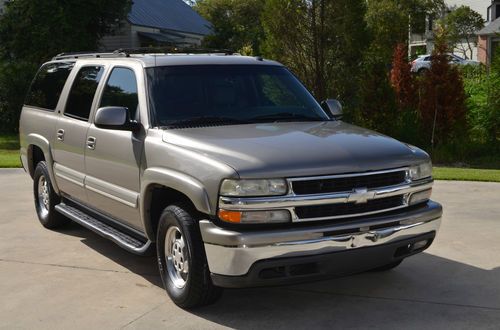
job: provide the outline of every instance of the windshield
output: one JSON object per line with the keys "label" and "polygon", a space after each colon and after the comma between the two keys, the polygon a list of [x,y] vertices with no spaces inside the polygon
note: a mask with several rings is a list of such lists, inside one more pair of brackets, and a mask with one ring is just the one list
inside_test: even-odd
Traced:
{"label": "windshield", "polygon": [[329,119],[314,98],[286,68],[277,66],[251,65],[240,66],[230,65],[222,66],[177,66],[148,68],[147,72],[151,106],[156,126],[168,127],[183,126],[191,124],[231,124],[265,122],[292,121],[324,121]]}

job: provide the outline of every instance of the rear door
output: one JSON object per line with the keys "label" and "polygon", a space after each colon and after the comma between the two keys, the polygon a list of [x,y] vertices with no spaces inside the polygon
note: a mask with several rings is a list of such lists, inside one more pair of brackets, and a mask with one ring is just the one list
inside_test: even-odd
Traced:
{"label": "rear door", "polygon": [[90,114],[96,100],[95,99],[96,92],[104,72],[104,67],[97,65],[86,65],[76,68],[77,72],[68,95],[66,104],[62,116],[60,116],[56,124],[55,140],[54,147],[54,169],[56,180],[60,190],[74,199],[84,202],[87,200],[84,187],[85,171],[84,155],[85,151],[87,132],[90,125]]}
{"label": "rear door", "polygon": [[[144,129],[137,132],[97,128],[94,124],[90,124],[87,135],[87,146],[85,153],[86,178],[85,183],[89,204],[94,208],[114,218],[119,219],[134,228],[141,229],[140,215],[138,203],[140,188],[140,163],[143,149]],[[105,81],[97,108],[112,106],[128,107],[130,113],[130,117],[140,122],[139,107],[138,78],[142,78],[142,67],[135,68],[124,66],[115,66],[110,71]]]}

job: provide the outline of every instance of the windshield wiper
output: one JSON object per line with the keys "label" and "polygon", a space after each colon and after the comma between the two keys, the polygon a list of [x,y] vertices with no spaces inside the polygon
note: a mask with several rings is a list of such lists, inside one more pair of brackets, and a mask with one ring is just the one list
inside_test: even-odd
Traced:
{"label": "windshield wiper", "polygon": [[216,116],[198,116],[200,117],[195,117],[187,119],[175,121],[166,124],[166,127],[184,127],[199,126],[218,125],[222,125],[241,124],[248,123],[246,121],[228,117]]}
{"label": "windshield wiper", "polygon": [[288,112],[281,112],[283,113],[278,113],[258,116],[251,118],[251,121],[262,121],[260,120],[276,122],[297,121],[321,121],[325,120],[319,117],[313,117],[305,115]]}

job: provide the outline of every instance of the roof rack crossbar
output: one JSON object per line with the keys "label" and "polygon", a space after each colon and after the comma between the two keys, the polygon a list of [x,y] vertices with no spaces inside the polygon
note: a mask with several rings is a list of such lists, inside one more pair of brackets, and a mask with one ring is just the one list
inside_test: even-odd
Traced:
{"label": "roof rack crossbar", "polygon": [[72,59],[85,58],[92,58],[111,57],[115,57],[126,56],[125,54],[121,53],[119,53],[115,51],[116,52],[79,52],[61,53],[52,58],[54,59],[52,60]]}
{"label": "roof rack crossbar", "polygon": [[171,46],[169,47],[152,47],[130,48],[123,48],[110,52],[111,51],[103,52],[71,52],[61,53],[55,56],[52,60],[76,59],[81,58],[102,58],[125,57],[129,57],[134,54],[138,55],[145,54],[197,54],[203,54],[226,55],[224,56],[233,55],[240,55],[238,53],[228,49],[221,49],[189,48],[183,48]]}
{"label": "roof rack crossbar", "polygon": [[128,56],[132,54],[153,54],[157,53],[174,54],[211,54],[232,55],[239,54],[233,50],[227,49],[219,49],[197,48],[188,47],[184,48],[182,47],[168,46],[162,47],[150,47],[128,48],[124,48],[118,49],[114,52],[122,53]]}

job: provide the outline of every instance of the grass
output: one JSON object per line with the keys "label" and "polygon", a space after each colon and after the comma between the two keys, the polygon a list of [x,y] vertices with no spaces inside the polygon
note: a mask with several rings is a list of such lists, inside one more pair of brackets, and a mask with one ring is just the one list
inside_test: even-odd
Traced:
{"label": "grass", "polygon": [[19,157],[19,145],[18,136],[12,135],[5,136],[0,136],[0,168],[16,168],[21,167],[21,163]]}
{"label": "grass", "polygon": [[439,180],[450,180],[473,181],[500,182],[500,169],[484,169],[462,168],[438,167],[434,167],[433,171],[433,175],[434,179]]}
{"label": "grass", "polygon": [[[477,169],[467,168],[445,167],[435,167],[434,170],[433,175],[436,180],[452,180],[475,181],[500,182],[500,169]],[[18,136],[14,135],[8,135],[6,136],[0,136],[0,168],[16,168],[21,167],[19,156],[19,145]]]}

